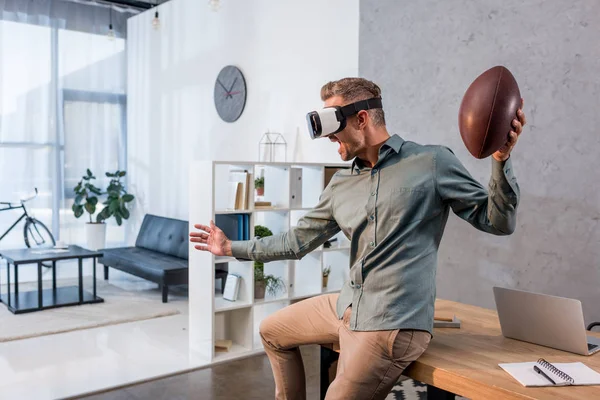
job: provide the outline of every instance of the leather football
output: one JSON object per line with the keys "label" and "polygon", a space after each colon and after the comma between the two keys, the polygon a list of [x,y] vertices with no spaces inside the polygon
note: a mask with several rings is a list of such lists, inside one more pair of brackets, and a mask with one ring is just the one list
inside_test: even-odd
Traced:
{"label": "leather football", "polygon": [[521,104],[521,97],[518,85],[512,73],[503,66],[496,66],[479,75],[471,84],[465,93],[460,106],[458,120],[460,133],[463,141],[469,152],[478,159],[486,158],[502,147],[506,142],[512,128],[512,120],[517,118],[517,111]]}

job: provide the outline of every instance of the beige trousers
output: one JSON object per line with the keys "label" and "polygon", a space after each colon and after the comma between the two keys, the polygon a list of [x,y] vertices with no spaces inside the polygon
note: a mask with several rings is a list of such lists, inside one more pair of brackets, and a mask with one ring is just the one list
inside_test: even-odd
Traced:
{"label": "beige trousers", "polygon": [[391,390],[405,368],[425,351],[432,336],[427,331],[408,330],[374,331],[366,332],[350,331],[349,326],[351,308],[347,308],[342,320],[338,319],[336,309],[337,294],[314,297],[291,305],[269,316],[261,323],[260,334],[272,367],[276,386],[276,399],[306,399],[305,374],[301,355],[298,346],[310,344],[328,344],[339,343],[340,349],[336,377],[330,386],[326,396],[326,400],[343,399],[384,399]]}

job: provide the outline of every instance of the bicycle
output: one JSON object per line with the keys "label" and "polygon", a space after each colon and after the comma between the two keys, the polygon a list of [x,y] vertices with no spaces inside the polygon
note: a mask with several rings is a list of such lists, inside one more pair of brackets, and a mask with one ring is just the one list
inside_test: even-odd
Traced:
{"label": "bicycle", "polygon": [[26,198],[20,199],[20,204],[16,204],[8,202],[0,202],[0,207],[0,212],[13,210],[21,208],[24,212],[11,227],[0,237],[0,242],[14,228],[24,219],[26,220],[23,233],[25,244],[28,248],[37,247],[53,247],[56,243],[52,234],[48,228],[40,221],[34,218],[29,215],[25,206],[25,203],[37,197],[38,193],[37,187],[35,190],[35,194]]}

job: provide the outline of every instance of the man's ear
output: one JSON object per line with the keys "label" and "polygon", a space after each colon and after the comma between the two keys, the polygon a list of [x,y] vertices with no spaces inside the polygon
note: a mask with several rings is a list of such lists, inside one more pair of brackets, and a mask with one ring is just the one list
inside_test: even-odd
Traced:
{"label": "man's ear", "polygon": [[361,110],[356,114],[357,118],[358,129],[365,129],[367,125],[370,120],[370,116],[366,110]]}

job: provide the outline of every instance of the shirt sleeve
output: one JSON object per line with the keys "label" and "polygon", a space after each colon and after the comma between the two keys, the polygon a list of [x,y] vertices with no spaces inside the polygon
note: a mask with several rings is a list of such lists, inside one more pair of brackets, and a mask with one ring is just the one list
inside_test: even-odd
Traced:
{"label": "shirt sleeve", "polygon": [[511,158],[501,163],[492,157],[492,174],[487,191],[478,181],[473,178],[451,150],[442,146],[436,154],[435,163],[436,181],[437,189],[444,203],[448,203],[456,215],[465,220],[478,229],[490,233],[498,235],[508,235],[513,233],[516,227],[516,212],[519,201],[519,187],[513,174]]}
{"label": "shirt sleeve", "polygon": [[263,238],[257,238],[247,241],[232,241],[231,248],[233,256],[240,260],[252,260],[266,262],[287,259],[300,259],[307,254],[325,242],[331,237],[341,230],[333,216],[332,203],[332,188],[331,181],[321,195],[317,206],[300,219],[297,225],[287,232]]}

